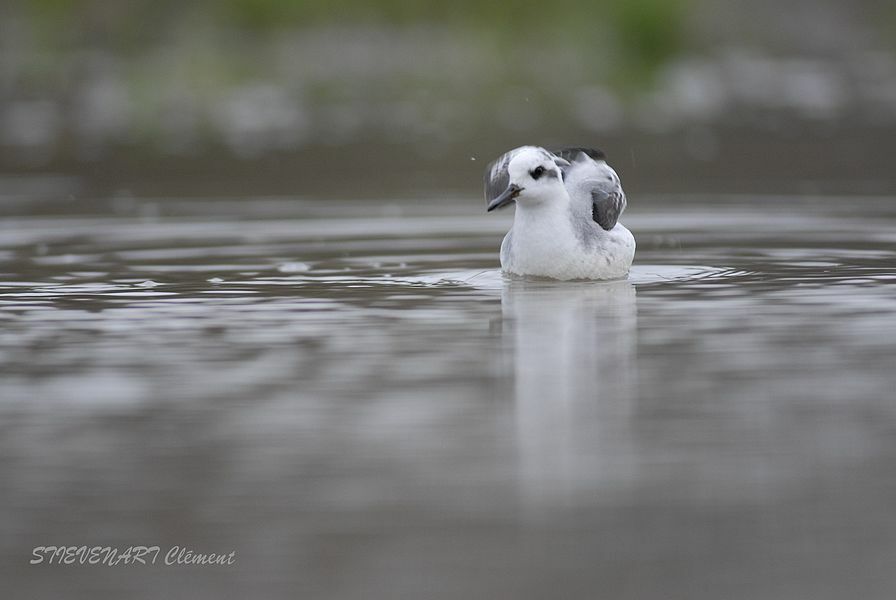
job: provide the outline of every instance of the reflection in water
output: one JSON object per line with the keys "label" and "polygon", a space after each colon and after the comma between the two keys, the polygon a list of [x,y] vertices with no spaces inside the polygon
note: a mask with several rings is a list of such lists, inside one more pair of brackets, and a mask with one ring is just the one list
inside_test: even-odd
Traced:
{"label": "reflection in water", "polygon": [[[391,598],[548,598],[831,599],[864,598],[894,598],[896,553],[893,363],[896,335],[896,204],[866,200],[808,205],[748,198],[745,205],[684,204],[631,217],[642,246],[629,283],[504,281],[496,270],[496,245],[506,225],[451,211],[448,203],[403,205],[404,217],[379,217],[366,205],[310,208],[285,199],[270,216],[222,218],[223,205],[208,203],[201,217],[152,219],[33,216],[0,226],[0,457],[0,582],[31,597],[154,598],[190,584],[193,598],[296,596],[338,600]],[[22,568],[34,544],[188,545],[204,552],[237,550],[236,568],[225,570]],[[171,200],[165,211],[187,211],[188,205]]]}
{"label": "reflection in water", "polygon": [[[604,482],[611,467],[607,457],[619,457],[619,420],[629,412],[635,390],[636,316],[636,295],[634,286],[629,281],[564,283],[513,280],[507,282],[502,293],[502,307],[506,324],[507,346],[513,356],[517,428],[523,501],[534,504],[574,502],[577,493],[586,491]],[[613,440],[613,452],[601,451],[609,440]]]}

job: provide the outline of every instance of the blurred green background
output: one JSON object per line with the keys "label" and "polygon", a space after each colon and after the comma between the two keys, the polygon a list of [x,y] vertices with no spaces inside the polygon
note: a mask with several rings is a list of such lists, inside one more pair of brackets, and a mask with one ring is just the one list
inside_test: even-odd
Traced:
{"label": "blurred green background", "polygon": [[170,194],[285,193],[360,197],[477,189],[482,166],[501,151],[518,144],[584,144],[603,147],[634,190],[797,191],[884,193],[896,189],[888,158],[896,123],[896,10],[888,2],[836,0],[734,3],[717,0],[518,0],[510,2],[374,0],[191,0],[12,0],[0,8],[0,167],[6,178],[53,173],[76,179],[83,190]]}

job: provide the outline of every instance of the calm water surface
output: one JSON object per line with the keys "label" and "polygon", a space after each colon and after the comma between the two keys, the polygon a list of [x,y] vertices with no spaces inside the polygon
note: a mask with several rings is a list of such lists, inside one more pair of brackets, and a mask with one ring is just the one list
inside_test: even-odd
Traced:
{"label": "calm water surface", "polygon": [[[625,220],[640,245],[631,281],[566,283],[502,279],[496,252],[511,215],[484,215],[474,200],[345,203],[295,200],[116,200],[75,211],[70,204],[18,211],[0,221],[0,482],[0,579],[19,596],[157,598],[190,590],[189,597],[412,598],[893,598],[896,587],[896,200],[887,198],[669,197],[633,199]],[[34,545],[183,545],[200,552],[237,552],[234,567],[28,566]]]}

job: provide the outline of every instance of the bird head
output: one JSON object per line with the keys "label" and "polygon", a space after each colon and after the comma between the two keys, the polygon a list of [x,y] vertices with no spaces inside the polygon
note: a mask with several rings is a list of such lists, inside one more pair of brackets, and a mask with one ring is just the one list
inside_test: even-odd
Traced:
{"label": "bird head", "polygon": [[560,167],[569,163],[541,148],[535,147],[527,147],[520,150],[507,164],[508,184],[505,190],[489,202],[487,212],[506,206],[515,201],[522,205],[535,205],[552,201],[565,196],[565,188],[563,182],[563,175]]}

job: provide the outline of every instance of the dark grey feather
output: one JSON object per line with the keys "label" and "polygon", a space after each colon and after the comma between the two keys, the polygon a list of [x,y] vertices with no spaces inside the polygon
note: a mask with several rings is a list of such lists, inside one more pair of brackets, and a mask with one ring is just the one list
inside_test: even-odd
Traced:
{"label": "dark grey feather", "polygon": [[592,218],[597,223],[605,230],[609,231],[615,226],[626,205],[626,198],[624,193],[620,188],[612,190],[593,189],[591,193],[592,199]]}
{"label": "dark grey feather", "polygon": [[595,160],[606,160],[606,156],[604,152],[598,149],[582,147],[568,147],[551,150],[552,154],[572,163],[577,158],[580,153],[584,153],[587,156]]}
{"label": "dark grey feather", "polygon": [[487,166],[484,175],[484,187],[486,203],[489,203],[506,190],[509,184],[509,179],[508,166],[513,157],[522,149],[516,148],[507,152],[500,156]]}

